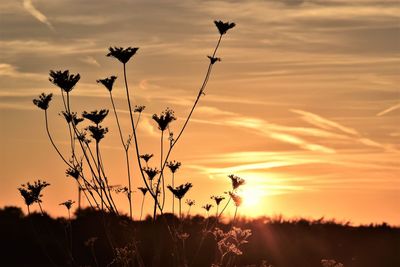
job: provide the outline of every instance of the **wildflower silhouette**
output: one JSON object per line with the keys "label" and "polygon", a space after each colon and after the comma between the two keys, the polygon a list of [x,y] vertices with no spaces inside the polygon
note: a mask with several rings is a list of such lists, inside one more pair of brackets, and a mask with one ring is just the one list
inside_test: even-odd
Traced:
{"label": "wildflower silhouette", "polygon": [[143,219],[142,218],[144,204],[146,193],[147,195],[148,189],[145,187],[139,187],[137,188],[141,191],[143,196],[142,199],[141,209],[140,216],[139,220]]}
{"label": "wildflower silhouette", "polygon": [[125,64],[129,61],[132,56],[136,54],[136,53],[139,48],[134,48],[130,47],[126,48],[118,47],[109,47],[109,53],[105,56],[112,57],[113,57],[117,59],[122,63]]}
{"label": "wildflower silhouette", "polygon": [[158,116],[157,114],[153,114],[152,119],[157,122],[159,130],[164,131],[169,125],[173,120],[176,120],[176,118],[174,114],[174,111],[169,108],[167,108]]}
{"label": "wildflower silhouette", "polygon": [[228,176],[231,180],[233,189],[235,190],[241,186],[241,185],[245,184],[245,180],[238,176],[232,174]]}
{"label": "wildflower silhouette", "polygon": [[208,203],[208,204],[202,206],[202,208],[206,210],[207,211],[207,215],[208,213],[213,206],[213,205]]}
{"label": "wildflower silhouette", "polygon": [[216,205],[216,217],[218,217],[218,211],[220,203],[226,198],[222,196],[211,196],[211,200],[212,199],[215,201]]}
{"label": "wildflower silhouette", "polygon": [[71,177],[77,180],[78,180],[80,175],[82,171],[82,168],[79,166],[73,166],[75,167],[71,167],[66,170],[66,175]]}
{"label": "wildflower silhouette", "polygon": [[[174,184],[175,172],[180,168],[181,164],[181,162],[178,162],[174,160],[167,163],[167,166],[170,170],[172,174],[172,180],[171,184],[173,188],[175,186]],[[175,199],[173,193],[172,196],[172,213],[174,214]]]}
{"label": "wildflower silhouette", "polygon": [[138,187],[138,188],[142,193],[143,195],[147,195],[146,194],[148,191],[149,190],[145,187]]}
{"label": "wildflower silhouette", "polygon": [[179,200],[183,198],[188,191],[192,186],[192,183],[187,183],[178,186],[174,188],[170,185],[167,186],[168,189],[173,193],[175,197],[179,199]]}
{"label": "wildflower silhouette", "polygon": [[59,204],[59,205],[63,205],[64,206],[69,210],[70,210],[72,206],[75,202],[76,201],[68,200],[64,202]]}
{"label": "wildflower silhouette", "polygon": [[167,163],[167,166],[173,174],[180,168],[181,164],[181,162],[178,162],[174,160],[175,161],[171,161]]}
{"label": "wildflower silhouette", "polygon": [[190,207],[195,205],[195,200],[189,199],[188,199],[184,202]]}
{"label": "wildflower silhouette", "polygon": [[37,180],[32,184],[28,182],[27,184],[22,184],[20,188],[18,188],[22,197],[23,197],[26,205],[27,205],[28,209],[28,213],[30,213],[29,206],[36,202],[38,204],[42,214],[44,214],[40,203],[42,202],[41,197],[43,196],[41,192],[46,187],[50,185],[50,184],[45,181]]}
{"label": "wildflower silhouette", "polygon": [[91,137],[98,143],[103,139],[105,135],[108,131],[108,127],[104,128],[101,126],[93,126],[91,125],[86,128],[91,134]]}
{"label": "wildflower silhouette", "polygon": [[109,111],[108,109],[101,109],[100,111],[96,110],[92,111],[89,113],[85,111],[82,113],[82,117],[83,117],[91,121],[97,125],[101,123],[105,118],[108,115]]}
{"label": "wildflower silhouette", "polygon": [[243,200],[243,198],[236,193],[232,192],[229,192],[230,197],[231,197],[234,202],[236,207],[238,207],[242,204]]}
{"label": "wildflower silhouette", "polygon": [[212,65],[216,63],[217,61],[221,61],[221,58],[209,56],[207,56],[210,60],[210,62]]}
{"label": "wildflower silhouette", "polygon": [[157,168],[144,167],[143,170],[147,175],[149,180],[153,180],[156,175],[160,172]]}
{"label": "wildflower silhouette", "polygon": [[48,94],[42,93],[39,97],[38,99],[33,99],[33,103],[38,107],[43,110],[47,110],[49,106],[49,104],[52,99],[53,94],[52,93]]}
{"label": "wildflower silhouette", "polygon": [[215,24],[220,34],[222,35],[226,34],[227,31],[232,28],[236,26],[236,24],[235,23],[223,22],[220,20],[216,21],[214,21]]}
{"label": "wildflower silhouette", "polygon": [[144,160],[147,166],[149,160],[155,155],[151,154],[142,154],[144,155],[140,155],[140,158]]}
{"label": "wildflower silhouette", "polygon": [[136,105],[135,104],[134,112],[136,113],[140,113],[144,111],[145,107],[145,106],[138,105],[140,106]]}
{"label": "wildflower silhouette", "polygon": [[113,88],[113,85],[115,81],[118,78],[115,76],[111,76],[103,79],[96,80],[97,83],[99,83],[103,84],[106,88],[107,90],[111,92]]}
{"label": "wildflower silhouette", "polygon": [[75,126],[77,125],[85,119],[81,118],[78,117],[76,112],[73,112],[61,111],[61,116],[62,114],[68,124],[72,122]]}
{"label": "wildflower silhouette", "polygon": [[180,220],[182,218],[181,205],[181,201],[182,199],[192,186],[192,183],[186,183],[175,187],[175,188],[170,185],[167,186],[167,187],[179,201],[179,216]]}
{"label": "wildflower silhouette", "polygon": [[75,75],[73,74],[69,74],[69,70],[61,71],[56,71],[50,70],[50,76],[49,81],[53,83],[55,85],[61,88],[64,92],[69,93],[74,87],[80,79],[80,75],[79,73]]}

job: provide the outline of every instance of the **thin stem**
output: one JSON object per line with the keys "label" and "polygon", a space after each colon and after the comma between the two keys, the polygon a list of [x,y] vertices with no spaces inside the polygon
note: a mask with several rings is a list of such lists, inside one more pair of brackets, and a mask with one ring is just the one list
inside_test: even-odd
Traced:
{"label": "thin stem", "polygon": [[44,216],[44,213],[41,205],[39,201],[37,201],[39,207],[41,212],[41,215]]}
{"label": "thin stem", "polygon": [[145,199],[145,195],[143,195],[141,207],[140,219],[138,220],[141,221],[143,212],[144,203]]}
{"label": "thin stem", "polygon": [[179,199],[179,216],[180,220],[182,220],[181,207],[181,199]]}
{"label": "thin stem", "polygon": [[50,141],[52,145],[58,154],[61,158],[68,166],[72,168],[72,166],[64,157],[61,153],[58,148],[55,144],[52,137],[50,132],[49,130],[48,117],[47,110],[44,111],[45,117],[45,121],[46,131]]}
{"label": "thin stem", "polygon": [[[147,182],[142,166],[140,159],[140,153],[139,149],[138,142],[135,125],[134,124],[133,114],[130,100],[128,83],[127,82],[126,68],[126,64],[123,64],[123,69],[125,86],[126,90],[127,99],[129,111],[134,140],[135,145],[136,157],[138,162],[140,174],[141,174],[143,180],[146,187],[149,191],[150,194],[155,200],[157,203],[157,193],[151,192],[151,188]],[[162,214],[162,210],[160,206],[159,207]]]}
{"label": "thin stem", "polygon": [[[174,216],[174,206],[175,198],[173,193],[171,191],[172,199],[172,213]],[[174,185],[174,171],[172,174],[172,187],[175,188]]]}
{"label": "thin stem", "polygon": [[[171,144],[169,149],[166,155],[164,163],[160,171],[160,176],[162,175],[165,167],[170,155],[172,150],[182,135],[187,126],[192,115],[199,101],[201,96],[203,95],[210,76],[213,65],[211,62],[210,62],[205,76],[202,85],[199,90],[197,97],[179,133],[175,139]],[[216,54],[217,50],[219,47],[222,37],[222,35],[220,35],[217,43],[212,56],[213,58]]]}

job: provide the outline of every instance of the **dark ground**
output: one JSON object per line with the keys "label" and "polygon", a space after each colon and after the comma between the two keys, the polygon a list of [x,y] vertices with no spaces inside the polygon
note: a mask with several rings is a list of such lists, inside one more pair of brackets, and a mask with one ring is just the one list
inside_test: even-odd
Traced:
{"label": "dark ground", "polygon": [[[171,222],[175,219],[170,215],[159,218],[155,225],[151,220],[133,223],[125,217],[117,217],[83,209],[72,220],[72,250],[69,249],[70,229],[65,219],[54,219],[46,215],[34,214],[25,217],[20,208],[6,207],[0,210],[0,266],[97,266],[108,266],[116,256],[111,248],[111,244],[115,247],[123,247],[136,237],[138,250],[146,266],[173,266],[171,239],[165,226],[165,219]],[[278,219],[261,218],[254,220],[236,222],[238,227],[251,229],[253,234],[249,239],[249,243],[243,246],[243,255],[236,257],[236,266],[259,266],[263,260],[276,267],[308,267],[321,266],[321,259],[334,259],[348,267],[400,267],[400,227],[391,227],[386,224],[355,227],[324,220],[310,221],[301,219],[289,221]],[[190,234],[185,246],[188,263],[193,263],[189,266],[210,266],[217,252],[216,243],[212,234],[208,234],[194,262],[192,261],[200,241],[202,228],[205,222],[203,217],[194,217],[184,221],[184,231]],[[93,254],[90,245],[85,241],[96,236],[93,246]],[[222,224],[221,228],[227,229],[230,227]],[[121,266],[114,263],[109,266]],[[74,259],[72,264],[70,258]]]}

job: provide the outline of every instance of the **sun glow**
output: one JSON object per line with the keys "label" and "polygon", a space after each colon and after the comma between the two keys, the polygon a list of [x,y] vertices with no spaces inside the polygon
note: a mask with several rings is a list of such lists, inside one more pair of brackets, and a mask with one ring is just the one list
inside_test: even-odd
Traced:
{"label": "sun glow", "polygon": [[260,209],[262,204],[262,199],[264,195],[265,197],[265,192],[264,192],[255,186],[251,186],[247,185],[240,190],[240,194],[243,198],[243,202],[242,206],[246,209],[246,213],[249,213],[249,215],[257,213]]}

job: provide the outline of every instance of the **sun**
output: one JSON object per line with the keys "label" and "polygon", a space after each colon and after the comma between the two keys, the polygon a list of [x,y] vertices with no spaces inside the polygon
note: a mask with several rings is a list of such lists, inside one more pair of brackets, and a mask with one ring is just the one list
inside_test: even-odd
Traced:
{"label": "sun", "polygon": [[254,186],[246,186],[240,190],[240,194],[243,198],[243,207],[246,209],[247,213],[253,214],[255,211],[260,209],[260,208],[262,197],[266,194],[258,188]]}

